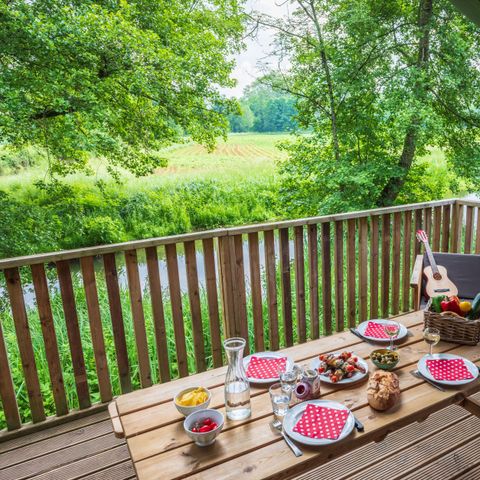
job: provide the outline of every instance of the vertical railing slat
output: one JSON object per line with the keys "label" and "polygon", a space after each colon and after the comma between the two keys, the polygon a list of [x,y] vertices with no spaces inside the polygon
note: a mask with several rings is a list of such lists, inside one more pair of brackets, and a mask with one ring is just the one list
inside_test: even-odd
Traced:
{"label": "vertical railing slat", "polygon": [[57,416],[66,415],[69,410],[66,395],[56,335],[49,294],[47,280],[43,264],[35,264],[31,266],[32,277],[41,327],[44,341],[46,357],[49,373],[52,390]]}
{"label": "vertical railing slat", "polygon": [[310,335],[313,340],[319,338],[319,311],[318,278],[318,239],[317,224],[308,225],[308,255],[309,293],[310,315]]}
{"label": "vertical railing slat", "polygon": [[434,252],[440,252],[441,232],[441,217],[442,207],[434,207],[433,218],[433,231],[432,248]]}
{"label": "vertical railing slat", "polygon": [[122,393],[127,393],[131,391],[132,387],[127,347],[126,342],[125,329],[121,301],[115,255],[114,253],[103,255],[103,262],[105,274],[105,279],[109,303],[109,308],[112,325],[113,337],[116,355],[117,366],[118,368],[120,385]]}
{"label": "vertical railing slat", "polygon": [[339,333],[345,329],[344,315],[344,249],[343,226],[343,221],[335,221],[335,228],[334,260],[335,268],[335,314],[336,328]]}
{"label": "vertical railing slat", "polygon": [[282,309],[284,326],[285,342],[287,346],[293,346],[293,328],[292,305],[291,279],[289,245],[289,234],[288,229],[279,229],[279,236],[280,260],[281,284],[281,289]]}
{"label": "vertical railing slat", "polygon": [[152,309],[152,315],[154,327],[157,356],[160,378],[162,382],[166,382],[170,380],[167,333],[166,332],[164,307],[163,302],[162,288],[160,278],[157,247],[150,247],[146,249],[146,259]]}
{"label": "vertical railing slat", "polygon": [[393,248],[392,255],[393,253],[392,272],[392,306],[391,313],[394,315],[398,314],[400,306],[400,257],[401,253],[400,249],[401,243],[401,212],[394,212],[393,229]]}
{"label": "vertical railing slat", "polygon": [[324,333],[329,336],[332,332],[332,291],[331,268],[331,248],[330,225],[329,221],[321,224],[322,234],[322,292],[323,314],[323,319]]}
{"label": "vertical railing slat", "polygon": [[476,226],[475,238],[476,236],[475,245],[475,252],[476,254],[480,253],[480,208],[476,206],[475,210]]}
{"label": "vertical railing slat", "polygon": [[222,355],[221,332],[218,299],[218,295],[216,274],[215,265],[215,256],[213,238],[207,238],[202,241],[204,256],[204,264],[206,284],[209,319],[211,342],[212,348],[213,364],[215,368],[219,367],[223,364]]}
{"label": "vertical railing slat", "polygon": [[390,240],[391,236],[390,229],[390,214],[384,214],[382,217],[382,249],[381,272],[382,283],[381,294],[382,316],[386,318],[389,316],[390,296],[390,264],[391,260],[390,255]]}
{"label": "vertical railing slat", "polygon": [[80,409],[84,409],[91,406],[90,396],[82,344],[75,299],[72,282],[69,261],[58,261],[56,265],[62,300],[62,305],[66,324],[73,369]]}
{"label": "vertical railing slat", "polygon": [[356,292],[355,288],[356,282],[356,227],[356,219],[349,219],[347,222],[347,299],[348,321],[348,327],[354,327],[356,324]]}
{"label": "vertical railing slat", "polygon": [[451,214],[451,205],[444,205],[442,211],[442,252],[449,252],[450,232],[451,222],[450,218]]}
{"label": "vertical railing slat", "polygon": [[112,399],[112,391],[109,370],[106,355],[102,324],[94,268],[94,261],[93,257],[89,256],[80,259],[81,268],[85,294],[93,348],[101,401],[106,403]]}
{"label": "vertical railing slat", "polygon": [[187,285],[191,316],[195,358],[197,372],[203,372],[206,368],[204,340],[199,290],[195,243],[194,241],[184,242],[185,257],[187,276]]}
{"label": "vertical railing slat", "polygon": [[473,207],[467,205],[466,210],[466,219],[465,230],[464,249],[464,253],[471,254],[472,244],[472,238],[473,216]]}
{"label": "vertical railing slat", "polygon": [[170,298],[175,339],[178,372],[181,377],[188,376],[188,368],[187,353],[185,337],[185,331],[183,317],[183,312],[180,285],[176,244],[165,245]]}
{"label": "vertical railing slat", "polygon": [[279,346],[278,317],[278,310],[277,293],[275,259],[275,252],[274,233],[271,229],[264,232],[265,259],[267,290],[267,296],[269,320],[269,330],[270,348],[273,350],[278,350]]}
{"label": "vertical railing slat", "polygon": [[379,300],[379,292],[378,288],[379,274],[379,216],[371,216],[371,231],[370,254],[370,318],[377,318],[378,314]]}
{"label": "vertical railing slat", "polygon": [[461,226],[463,218],[463,207],[456,202],[452,207],[452,231],[450,247],[450,253],[459,253],[460,241],[461,233]]}
{"label": "vertical railing slat", "polygon": [[13,430],[21,428],[21,422],[15,392],[15,387],[13,382],[8,357],[1,322],[0,323],[0,397],[7,427],[8,430]]}
{"label": "vertical railing slat", "polygon": [[411,249],[412,233],[411,229],[412,223],[412,212],[407,210],[404,214],[404,224],[403,247],[403,274],[402,281],[403,285],[402,302],[402,310],[405,312],[410,310],[410,303],[411,289],[410,285],[411,265]]}
{"label": "vertical railing slat", "polygon": [[4,270],[9,298],[11,307],[19,350],[29,401],[33,422],[40,422],[46,419],[43,403],[37,369],[31,337],[25,305],[19,271],[18,268],[10,268]]}
{"label": "vertical railing slat", "polygon": [[130,302],[136,344],[141,386],[144,388],[152,385],[151,367],[150,364],[147,339],[141,287],[138,268],[138,260],[136,250],[126,250],[125,255],[126,267],[127,273]]}
{"label": "vertical railing slat", "polygon": [[359,308],[360,322],[367,320],[368,302],[368,225],[368,221],[367,217],[361,217],[359,220],[359,256],[358,269],[359,273],[358,278],[359,304]]}
{"label": "vertical railing slat", "polygon": [[432,209],[433,208],[430,207],[423,209],[424,227],[425,232],[426,232],[430,242],[432,241]]}
{"label": "vertical railing slat", "polygon": [[304,247],[303,226],[298,226],[294,228],[295,268],[295,276],[296,298],[296,310],[297,318],[298,338],[299,342],[304,343],[306,340],[306,316],[305,293],[305,274],[304,251]]}
{"label": "vertical railing slat", "polygon": [[237,328],[241,337],[246,340],[245,352],[250,352],[247,312],[246,291],[245,282],[245,274],[243,256],[243,240],[242,235],[236,235],[230,240],[233,240],[232,244],[234,248],[232,256],[234,259],[234,273],[235,283],[234,287],[235,295],[235,308]]}
{"label": "vertical railing slat", "polygon": [[262,303],[261,277],[259,253],[259,241],[257,232],[248,233],[249,260],[251,295],[254,333],[254,343],[256,352],[265,350],[264,341],[263,312]]}

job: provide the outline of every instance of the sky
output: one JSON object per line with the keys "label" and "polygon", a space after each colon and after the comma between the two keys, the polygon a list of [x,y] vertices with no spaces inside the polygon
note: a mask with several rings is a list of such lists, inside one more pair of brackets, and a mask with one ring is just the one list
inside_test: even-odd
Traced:
{"label": "sky", "polygon": [[[245,42],[246,44],[246,49],[235,57],[236,63],[236,67],[231,76],[237,80],[237,87],[229,89],[222,89],[223,93],[230,97],[234,96],[238,98],[242,95],[244,88],[255,80],[262,73],[259,64],[270,54],[270,45],[273,40],[273,32],[263,27],[258,33],[255,38],[247,38]],[[246,5],[247,12],[254,10],[277,17],[280,17],[286,14],[288,10],[288,0],[247,0]]]}

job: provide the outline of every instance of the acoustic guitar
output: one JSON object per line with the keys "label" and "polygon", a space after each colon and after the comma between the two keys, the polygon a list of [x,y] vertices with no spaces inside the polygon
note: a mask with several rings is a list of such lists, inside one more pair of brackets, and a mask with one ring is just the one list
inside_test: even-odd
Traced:
{"label": "acoustic guitar", "polygon": [[431,250],[426,232],[422,230],[418,230],[415,235],[419,241],[424,244],[426,252],[430,265],[424,268],[423,273],[426,278],[426,283],[425,292],[428,297],[434,297],[439,295],[456,296],[458,295],[458,289],[448,277],[446,268],[440,265],[437,265],[434,258]]}

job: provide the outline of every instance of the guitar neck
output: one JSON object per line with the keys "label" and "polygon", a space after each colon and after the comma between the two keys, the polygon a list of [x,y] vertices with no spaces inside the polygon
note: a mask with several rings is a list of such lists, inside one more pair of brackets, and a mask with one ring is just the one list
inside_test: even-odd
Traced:
{"label": "guitar neck", "polygon": [[435,260],[429,244],[428,242],[422,242],[424,243],[426,252],[433,274],[440,274]]}

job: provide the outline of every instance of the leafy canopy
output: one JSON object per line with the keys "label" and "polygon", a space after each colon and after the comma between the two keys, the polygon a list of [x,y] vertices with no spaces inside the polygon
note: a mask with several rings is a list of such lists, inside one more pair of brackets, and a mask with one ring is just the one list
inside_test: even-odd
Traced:
{"label": "leafy canopy", "polygon": [[139,175],[146,174],[163,162],[155,150],[181,140],[184,134],[212,149],[217,137],[226,135],[228,123],[223,113],[237,110],[236,103],[219,94],[219,87],[233,86],[234,82],[230,77],[233,66],[230,55],[242,47],[243,16],[240,10],[242,0],[128,0],[11,0],[0,4],[0,142],[16,146],[29,145],[40,146],[48,154],[51,174],[65,174],[79,170],[88,171],[88,157],[93,155],[105,158],[113,174],[119,166]]}
{"label": "leafy canopy", "polygon": [[432,147],[438,147],[446,153],[449,171],[458,176],[467,176],[473,189],[480,187],[480,95],[480,29],[455,10],[448,0],[391,0],[384,2],[373,0],[292,0],[293,14],[281,20],[261,16],[256,21],[277,28],[277,54],[289,59],[291,66],[282,88],[291,92],[297,99],[299,126],[311,129],[311,134],[300,136],[285,146],[290,158],[282,165],[283,200],[290,214],[302,215],[387,205],[406,197],[402,192],[415,181],[430,187],[432,183],[418,159]]}

